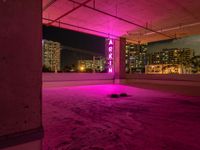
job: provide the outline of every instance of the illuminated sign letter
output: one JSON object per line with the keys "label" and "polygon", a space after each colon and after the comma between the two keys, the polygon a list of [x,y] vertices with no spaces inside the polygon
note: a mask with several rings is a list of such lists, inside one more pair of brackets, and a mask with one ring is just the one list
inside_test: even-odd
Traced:
{"label": "illuminated sign letter", "polygon": [[109,52],[112,52],[113,48],[114,47],[109,47]]}
{"label": "illuminated sign letter", "polygon": [[110,38],[109,43],[109,45],[113,45],[113,42]]}
{"label": "illuminated sign letter", "polygon": [[109,73],[112,73],[112,68],[109,68]]}
{"label": "illuminated sign letter", "polygon": [[113,72],[113,52],[114,48],[113,41],[114,40],[110,39],[108,41],[108,48],[107,46],[108,50],[108,72],[111,73]]}
{"label": "illuminated sign letter", "polygon": [[109,59],[112,59],[112,53],[109,54]]}

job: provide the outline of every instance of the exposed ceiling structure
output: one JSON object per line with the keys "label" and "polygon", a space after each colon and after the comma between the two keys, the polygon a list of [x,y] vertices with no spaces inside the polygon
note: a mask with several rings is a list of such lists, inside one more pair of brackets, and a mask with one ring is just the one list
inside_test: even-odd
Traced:
{"label": "exposed ceiling structure", "polygon": [[73,30],[97,35],[105,37],[125,37],[129,40],[135,42],[142,42],[142,43],[183,37],[196,34],[200,34],[200,0],[43,0],[43,24],[50,25]]}

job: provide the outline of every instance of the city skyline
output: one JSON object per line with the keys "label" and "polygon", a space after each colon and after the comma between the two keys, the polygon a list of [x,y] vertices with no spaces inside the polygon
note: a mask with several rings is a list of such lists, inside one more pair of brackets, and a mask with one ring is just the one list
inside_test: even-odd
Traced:
{"label": "city skyline", "polygon": [[[74,48],[72,47],[61,45],[61,43],[50,40],[43,39],[42,42],[42,53],[43,71],[46,72],[105,72],[106,66],[106,58],[105,56],[101,56],[101,54],[95,53],[87,50]],[[67,52],[67,58],[63,53],[63,52]],[[70,57],[68,56],[72,56],[75,55],[74,57]],[[65,59],[65,62],[61,61]]]}
{"label": "city skyline", "polygon": [[72,66],[77,65],[77,60],[84,59],[92,59],[93,56],[97,54],[99,54],[96,56],[104,56],[105,58],[105,38],[100,37],[92,35],[82,33],[69,30],[67,30],[60,28],[47,26],[43,25],[43,39],[50,40],[55,42],[59,42],[61,45],[61,69]]}
{"label": "city skyline", "polygon": [[172,74],[176,73],[177,74],[189,74],[199,72],[198,69],[199,71],[198,65],[197,65],[190,60],[195,59],[196,62],[198,58],[194,58],[200,56],[195,55],[194,50],[190,48],[167,48],[161,49],[158,51],[149,51],[146,44],[139,44],[127,43],[126,46],[126,72],[129,73],[135,73],[156,74]]}

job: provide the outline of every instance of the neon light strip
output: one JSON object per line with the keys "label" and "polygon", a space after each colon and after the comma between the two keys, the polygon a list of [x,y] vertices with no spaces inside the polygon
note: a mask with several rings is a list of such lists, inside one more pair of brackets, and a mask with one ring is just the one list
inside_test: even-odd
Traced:
{"label": "neon light strip", "polygon": [[113,71],[113,54],[114,46],[113,41],[114,40],[110,39],[108,41],[108,73],[112,73]]}

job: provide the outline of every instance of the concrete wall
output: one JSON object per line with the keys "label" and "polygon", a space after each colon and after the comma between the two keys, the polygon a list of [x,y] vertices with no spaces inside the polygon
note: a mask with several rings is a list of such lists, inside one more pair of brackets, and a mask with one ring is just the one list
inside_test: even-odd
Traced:
{"label": "concrete wall", "polygon": [[41,51],[42,23],[41,25],[42,4],[41,0],[0,0],[0,16],[1,20],[0,27],[0,70],[1,68],[0,75],[0,147],[4,145],[4,142],[7,142],[7,144],[11,144],[10,139],[13,141],[14,138],[19,139],[18,137],[22,137],[27,131],[32,134],[38,131],[36,130],[41,130],[42,123],[41,120],[41,91],[42,75],[41,71],[42,65]]}
{"label": "concrete wall", "polygon": [[43,73],[43,87],[55,87],[66,86],[83,85],[101,84],[113,84],[114,74],[108,73]]}
{"label": "concrete wall", "polygon": [[43,82],[47,82],[60,81],[79,81],[90,80],[88,81],[95,80],[113,80],[114,76],[114,74],[110,73],[43,73],[42,77]]}
{"label": "concrete wall", "polygon": [[183,81],[179,81],[159,80],[136,79],[124,79],[123,81],[122,79],[120,83],[123,84],[133,86],[135,87],[147,89],[160,91],[164,92],[168,92],[180,95],[191,96],[196,96],[200,97],[200,91],[199,93],[200,86],[200,82]]}
{"label": "concrete wall", "polygon": [[121,79],[125,78],[126,73],[125,72],[125,53],[126,39],[124,38],[120,38],[119,40],[115,40],[114,53],[114,65],[115,75],[115,79]]}
{"label": "concrete wall", "polygon": [[25,143],[18,145],[13,146],[2,149],[3,150],[41,150],[42,148],[41,149],[42,145],[42,144],[41,140],[36,140],[38,141],[34,141],[26,143]]}
{"label": "concrete wall", "polygon": [[144,80],[142,79],[149,80],[158,80],[173,81],[185,81],[200,82],[200,74],[153,74],[155,75],[151,74],[126,74],[126,79],[139,79]]}
{"label": "concrete wall", "polygon": [[173,93],[176,94],[191,96],[200,96],[200,91],[199,93],[200,85],[200,74],[189,75],[185,74],[181,75],[174,74],[166,75],[156,75],[134,74],[127,74],[126,77],[126,79],[120,81],[121,85],[122,84],[130,85],[136,87],[149,89],[156,90]]}

